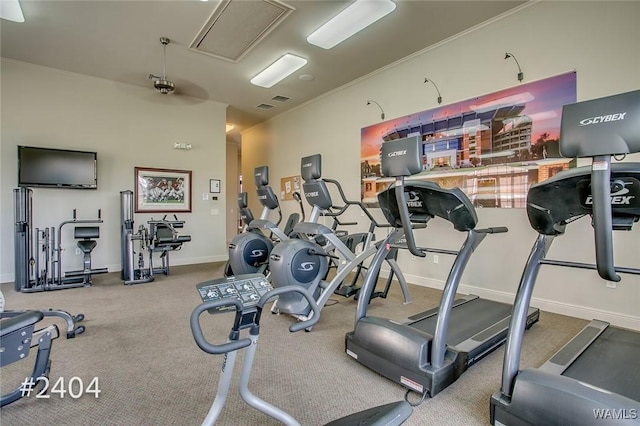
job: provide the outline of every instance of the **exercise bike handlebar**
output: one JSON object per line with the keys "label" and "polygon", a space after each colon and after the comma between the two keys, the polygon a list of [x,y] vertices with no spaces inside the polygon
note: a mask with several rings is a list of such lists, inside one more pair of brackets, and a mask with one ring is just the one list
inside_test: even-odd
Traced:
{"label": "exercise bike handlebar", "polygon": [[200,349],[210,354],[222,354],[238,350],[247,347],[251,344],[251,339],[245,338],[238,340],[232,340],[223,344],[212,344],[205,338],[203,332],[199,319],[200,315],[207,310],[228,307],[235,307],[236,315],[236,319],[235,323],[238,324],[242,315],[243,306],[241,301],[237,299],[222,299],[202,303],[195,308],[191,315],[190,322],[193,337]]}
{"label": "exercise bike handlebar", "polygon": [[291,325],[288,330],[291,332],[296,332],[311,327],[317,323],[320,317],[319,313],[320,311],[315,301],[305,288],[295,285],[289,285],[283,287],[275,288],[262,296],[257,305],[258,313],[256,316],[255,324],[259,326],[259,322],[263,307],[273,297],[292,292],[296,292],[302,295],[308,302],[311,308],[311,318]]}

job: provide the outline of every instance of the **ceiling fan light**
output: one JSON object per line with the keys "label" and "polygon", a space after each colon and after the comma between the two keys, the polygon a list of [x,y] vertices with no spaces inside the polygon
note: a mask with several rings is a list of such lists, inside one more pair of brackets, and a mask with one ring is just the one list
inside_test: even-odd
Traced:
{"label": "ceiling fan light", "polygon": [[357,0],[332,18],[322,26],[307,37],[307,42],[325,49],[330,49],[392,12],[396,9],[396,4],[390,0]]}
{"label": "ceiling fan light", "polygon": [[0,0],[0,18],[11,21],[21,23],[25,21],[25,20],[20,4],[18,0]]}
{"label": "ceiling fan light", "polygon": [[167,94],[174,91],[175,90],[175,86],[173,82],[167,80],[161,79],[154,81],[154,88],[159,92],[163,94]]}
{"label": "ceiling fan light", "polygon": [[302,67],[307,63],[307,59],[302,57],[287,53],[281,57],[250,80],[252,84],[262,87],[269,88],[273,86]]}

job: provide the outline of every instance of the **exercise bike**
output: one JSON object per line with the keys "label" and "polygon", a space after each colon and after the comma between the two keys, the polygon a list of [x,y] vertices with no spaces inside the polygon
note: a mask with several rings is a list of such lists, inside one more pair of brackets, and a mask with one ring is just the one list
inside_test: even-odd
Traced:
{"label": "exercise bike", "polygon": [[[215,424],[224,406],[231,384],[236,359],[239,351],[245,349],[239,384],[239,393],[243,400],[252,407],[289,426],[297,426],[301,424],[289,414],[255,395],[249,390],[248,385],[259,338],[261,315],[264,307],[273,297],[296,293],[305,298],[312,311],[308,320],[290,326],[289,330],[293,332],[312,327],[319,319],[319,309],[311,295],[302,287],[292,286],[274,289],[263,274],[249,274],[230,278],[222,278],[198,284],[197,288],[204,303],[196,307],[191,316],[190,322],[193,336],[200,349],[209,354],[224,354],[224,360],[215,399],[202,425],[210,426]],[[329,426],[378,425],[390,426],[401,425],[412,413],[412,407],[405,400],[368,409],[328,423]],[[229,312],[235,312],[235,317],[227,343],[222,344],[213,344],[206,340],[199,319],[204,310],[214,314]],[[240,332],[249,329],[249,336],[241,339]]]}

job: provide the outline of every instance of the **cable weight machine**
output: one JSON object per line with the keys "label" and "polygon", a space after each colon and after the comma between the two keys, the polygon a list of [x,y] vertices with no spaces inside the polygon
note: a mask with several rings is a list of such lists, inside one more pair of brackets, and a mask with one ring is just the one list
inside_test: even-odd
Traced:
{"label": "cable weight machine", "polygon": [[15,290],[23,293],[47,291],[80,287],[88,287],[92,285],[91,276],[97,274],[108,273],[107,268],[91,269],[91,252],[96,244],[94,238],[99,238],[99,226],[76,226],[74,230],[74,237],[79,240],[77,246],[84,254],[82,270],[71,271],[65,272],[63,277],[61,261],[63,249],[61,243],[63,226],[70,224],[98,224],[103,223],[99,209],[97,219],[76,219],[76,209],[73,210],[73,219],[62,222],[57,229],[54,227],[41,229],[33,228],[32,207],[32,190],[28,188],[15,188],[14,193],[14,204],[15,226],[14,233],[15,263]]}
{"label": "cable weight machine", "polygon": [[[96,242],[90,238],[99,238],[99,230],[98,226],[88,227],[76,227],[75,237],[82,239],[78,243],[78,248],[84,251],[83,270],[68,272],[62,277],[61,264],[62,248],[60,244],[63,226],[71,223],[80,224],[98,224],[103,222],[98,209],[98,219],[78,220],[74,209],[73,220],[62,222],[56,231],[54,227],[41,229],[33,228],[32,201],[32,189],[23,187],[14,189],[14,254],[15,276],[14,289],[19,292],[29,293],[91,286],[91,274],[106,273],[108,268],[91,269],[90,254]],[[46,309],[41,311],[45,317],[58,317],[64,319],[67,325],[67,338],[72,338],[85,331],[85,327],[75,325],[86,317],[82,314],[73,315],[66,311],[54,309]],[[0,310],[0,318],[8,318],[17,316],[26,311],[19,310]]]}
{"label": "cable weight machine", "polygon": [[[132,190],[120,191],[121,217],[121,256],[122,268],[121,277],[125,285],[147,283],[154,280],[154,274],[159,273],[169,276],[169,252],[180,250],[183,243],[191,241],[190,235],[182,235],[177,232],[177,228],[183,228],[185,221],[178,220],[174,214],[174,220],[169,220],[165,217],[160,220],[148,220],[149,229],[141,224],[134,233],[134,195]],[[153,253],[159,253],[163,266],[153,268]],[[148,265],[145,263],[144,250],[148,251]],[[136,240],[139,244],[139,251],[135,250]]]}

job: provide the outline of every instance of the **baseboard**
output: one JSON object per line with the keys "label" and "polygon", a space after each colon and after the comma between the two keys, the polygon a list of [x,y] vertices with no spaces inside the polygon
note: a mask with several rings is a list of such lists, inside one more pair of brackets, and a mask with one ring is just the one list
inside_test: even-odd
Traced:
{"label": "baseboard", "polygon": [[[179,259],[171,258],[170,262],[170,266],[181,266],[186,265],[207,263],[222,262],[226,262],[228,259],[228,255],[224,255],[210,256],[206,256],[194,258],[187,258]],[[15,274],[4,274],[0,276],[0,284],[7,283],[13,283],[15,280]],[[106,266],[109,272],[117,272],[122,269],[120,263],[108,265]],[[154,259],[154,266],[160,266],[161,264]]]}
{"label": "baseboard", "polygon": [[[224,255],[212,256],[206,256],[195,258],[176,259],[172,258],[170,266],[179,266],[186,265],[207,263],[222,262],[226,262],[228,259],[228,255]],[[154,259],[154,264],[156,263]]]}
{"label": "baseboard", "polygon": [[[620,327],[636,330],[640,330],[640,317],[618,313],[561,302],[540,298],[532,297],[531,305],[536,307],[543,311],[589,320],[598,319]],[[464,294],[473,294],[487,299],[505,303],[513,303],[515,293],[506,292],[482,288],[469,285],[460,284],[458,292]],[[405,279],[410,283],[440,290],[444,289],[444,281],[412,275],[405,275]],[[381,276],[388,276],[388,271],[381,270]]]}

